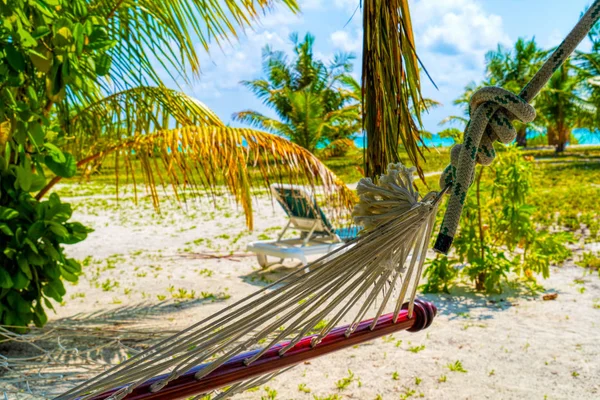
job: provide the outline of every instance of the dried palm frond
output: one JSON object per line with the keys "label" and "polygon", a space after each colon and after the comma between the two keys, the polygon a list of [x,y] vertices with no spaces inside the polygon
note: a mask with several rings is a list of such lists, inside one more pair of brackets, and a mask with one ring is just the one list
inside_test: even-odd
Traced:
{"label": "dried palm frond", "polygon": [[365,161],[365,175],[369,177],[377,177],[384,172],[388,164],[399,162],[398,147],[403,143],[411,164],[415,165],[422,179],[423,177],[419,158],[423,156],[417,144],[421,141],[419,133],[421,124],[420,115],[424,105],[420,89],[420,77],[409,9],[408,0],[369,0],[363,2],[363,69],[362,76],[363,98],[363,126],[367,136],[367,147]]}
{"label": "dried palm frond", "polygon": [[[308,185],[316,192],[323,194],[331,211],[350,210],[353,204],[354,194],[318,158],[308,151],[282,137],[251,129],[226,127],[217,116],[201,102],[184,94],[161,87],[139,87],[114,94],[78,110],[64,128],[72,140],[64,147],[75,156],[79,168],[94,162],[102,162],[103,168],[114,168],[117,186],[123,181],[122,177],[133,184],[134,196],[137,201],[137,185],[140,179],[145,183],[155,207],[159,207],[159,187],[169,189],[176,199],[206,191],[216,196],[220,186],[226,188],[245,211],[247,226],[252,229],[252,187],[268,187],[272,183],[291,183]],[[42,198],[61,178],[56,176],[36,197]],[[114,156],[114,163],[103,162],[110,153]]]}

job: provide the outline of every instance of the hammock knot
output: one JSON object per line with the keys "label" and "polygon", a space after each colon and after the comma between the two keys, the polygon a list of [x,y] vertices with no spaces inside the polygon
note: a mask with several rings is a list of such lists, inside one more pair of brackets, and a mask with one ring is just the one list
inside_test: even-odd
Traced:
{"label": "hammock knot", "polygon": [[[456,145],[451,149],[451,162],[443,172],[439,184],[442,189],[457,181],[457,174],[461,151],[466,150],[471,159],[482,165],[490,165],[494,159],[496,154],[492,143],[497,140],[505,144],[511,143],[516,137],[517,133],[511,121],[517,120],[523,123],[532,122],[536,116],[535,109],[521,97],[503,88],[491,86],[482,88],[475,92],[471,98],[469,105],[469,113],[472,119],[466,129],[470,127],[483,130],[484,132],[479,143],[475,143],[470,136],[466,137],[464,143]],[[469,180],[469,186],[473,181],[474,169]],[[462,190],[467,188],[458,188]]]}
{"label": "hammock knot", "polygon": [[352,215],[355,223],[363,226],[365,230],[371,230],[384,223],[396,218],[410,210],[414,207],[419,204],[419,194],[414,188],[414,173],[416,169],[414,167],[408,168],[401,163],[390,163],[387,168],[387,173],[380,176],[379,180],[376,184],[369,178],[362,178],[359,182],[356,189],[359,196],[359,202],[355,207]]}

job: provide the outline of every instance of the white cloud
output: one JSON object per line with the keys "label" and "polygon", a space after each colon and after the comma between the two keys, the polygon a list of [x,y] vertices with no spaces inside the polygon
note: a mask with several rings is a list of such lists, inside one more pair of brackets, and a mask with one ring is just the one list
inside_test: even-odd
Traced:
{"label": "white cloud", "polygon": [[239,89],[239,81],[257,78],[260,74],[262,58],[260,55],[265,45],[271,45],[274,49],[291,52],[292,46],[288,38],[294,27],[303,22],[302,16],[295,16],[286,10],[268,15],[261,19],[260,23],[256,28],[247,30],[240,38],[239,42],[224,43],[221,48],[214,45],[208,55],[199,44],[197,49],[200,56],[201,68],[201,75],[199,81],[193,83],[190,89],[193,96],[203,99],[217,98],[222,96],[224,91],[229,91]]}
{"label": "white cloud", "polygon": [[427,78],[423,76],[423,91],[424,95],[442,102],[444,106],[432,111],[426,125],[433,124],[429,129],[436,131],[435,124],[447,115],[462,113],[451,102],[460,95],[467,83],[474,81],[479,82],[484,78],[485,66],[485,54],[489,51],[495,49],[499,43],[510,46],[512,41],[504,30],[502,17],[488,12],[484,9],[482,0],[411,0],[411,14],[416,41],[417,51],[422,61],[439,89],[437,90],[429,83]]}
{"label": "white cloud", "polygon": [[355,30],[353,33],[346,30],[339,30],[334,32],[330,35],[330,39],[334,46],[338,49],[340,49],[346,52],[356,52],[361,50],[362,46],[362,30]]}
{"label": "white cloud", "polygon": [[346,9],[352,12],[357,9],[360,5],[361,4],[361,0],[334,0],[334,5],[338,8]]}
{"label": "white cloud", "polygon": [[433,53],[449,56],[460,56],[473,66],[483,66],[484,56],[487,51],[496,48],[497,43],[510,44],[510,39],[503,29],[502,17],[487,13],[477,0],[420,0],[413,5],[412,12],[418,44],[420,48]]}

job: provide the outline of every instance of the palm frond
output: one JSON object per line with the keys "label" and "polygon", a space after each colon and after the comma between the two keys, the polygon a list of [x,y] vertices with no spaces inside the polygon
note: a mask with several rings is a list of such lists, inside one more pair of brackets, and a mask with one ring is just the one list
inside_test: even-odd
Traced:
{"label": "palm frond", "polygon": [[[363,24],[364,28],[362,85],[363,89],[363,125],[367,135],[367,148],[365,160],[365,174],[370,177],[376,177],[385,172],[388,164],[399,161],[398,146],[402,143],[406,149],[411,163],[416,166],[423,179],[423,173],[420,165],[421,151],[418,146],[420,139],[420,117],[422,105],[418,59],[415,50],[415,44],[408,4],[408,0],[370,0],[363,3]],[[413,115],[410,108],[411,104],[415,105]]]}
{"label": "palm frond", "polygon": [[273,133],[277,133],[281,135],[289,136],[291,132],[289,127],[285,124],[275,119],[266,116],[256,111],[250,110],[245,110],[233,114],[233,120],[247,124],[253,127]]}
{"label": "palm frond", "polygon": [[90,6],[99,9],[109,22],[108,38],[115,41],[115,47],[110,50],[112,58],[112,67],[111,71],[112,83],[119,90],[128,87],[162,82],[156,67],[157,63],[174,79],[187,79],[188,73],[199,74],[200,68],[197,51],[197,43],[208,52],[210,43],[214,41],[218,45],[232,37],[236,37],[239,30],[247,27],[277,3],[285,5],[295,13],[299,10],[296,0],[233,0],[219,1],[187,0],[176,1],[166,0],[92,0]]}
{"label": "palm frond", "polygon": [[252,203],[252,189],[261,187],[268,188],[271,183],[286,183],[308,185],[314,192],[324,196],[324,204],[335,215],[350,211],[354,203],[354,193],[312,153],[282,137],[251,129],[207,125],[203,126],[185,126],[157,131],[150,134],[136,134],[120,141],[82,159],[78,163],[79,168],[113,153],[116,161],[111,167],[115,168],[115,176],[124,178],[133,185],[134,193],[137,193],[137,177],[141,176],[156,208],[159,208],[159,186],[166,192],[170,190],[176,199],[182,200],[190,196],[209,194],[218,199],[221,189],[226,189],[244,210],[248,229],[253,228]]}
{"label": "palm frond", "polygon": [[72,104],[74,116],[65,123],[64,129],[72,140],[64,147],[78,159],[82,159],[96,153],[102,149],[111,147],[117,143],[140,134],[146,134],[156,131],[191,125],[202,126],[224,126],[223,122],[203,103],[182,93],[162,87],[154,87],[142,86],[115,93],[93,103],[79,106]]}

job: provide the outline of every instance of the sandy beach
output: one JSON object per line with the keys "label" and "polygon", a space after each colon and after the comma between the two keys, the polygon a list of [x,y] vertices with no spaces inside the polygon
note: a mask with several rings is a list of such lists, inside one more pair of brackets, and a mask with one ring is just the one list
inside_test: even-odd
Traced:
{"label": "sandy beach", "polygon": [[[600,398],[600,352],[597,342],[600,332],[600,280],[597,275],[588,275],[570,259],[561,267],[553,267],[550,279],[539,281],[547,291],[559,293],[556,300],[543,302],[541,294],[530,296],[513,293],[488,297],[457,287],[450,295],[423,295],[438,306],[439,315],[428,330],[414,334],[403,332],[300,365],[256,390],[237,395],[235,399],[392,399],[414,397],[441,399],[590,399]],[[107,313],[143,303],[134,325],[157,330],[182,328],[252,292],[284,273],[299,267],[292,262],[274,266],[268,271],[261,270],[255,258],[245,252],[245,245],[252,240],[274,238],[285,222],[285,213],[266,196],[256,198],[256,225],[253,233],[246,230],[242,213],[230,200],[219,199],[214,205],[207,201],[191,201],[182,208],[168,201],[162,202],[160,215],[155,212],[147,198],[142,198],[138,207],[127,197],[117,202],[110,187],[93,187],[98,194],[84,198],[78,195],[79,185],[62,186],[60,191],[77,205],[73,218],[95,229],[87,241],[67,248],[70,255],[84,261],[84,274],[77,285],[68,285],[67,301],[50,318],[54,321],[80,314]],[[600,248],[598,242],[575,247],[574,258],[578,257],[584,249]],[[232,255],[225,258],[207,258],[207,255]]]}

